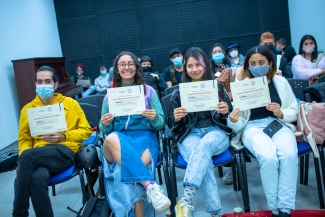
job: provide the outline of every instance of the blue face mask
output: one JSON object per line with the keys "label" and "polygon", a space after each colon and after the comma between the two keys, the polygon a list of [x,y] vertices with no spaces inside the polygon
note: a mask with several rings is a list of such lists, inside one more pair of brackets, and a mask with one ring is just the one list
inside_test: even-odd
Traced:
{"label": "blue face mask", "polygon": [[277,52],[281,52],[279,48],[276,46],[275,49]]}
{"label": "blue face mask", "polygon": [[106,75],[107,73],[107,71],[100,71],[100,75]]}
{"label": "blue face mask", "polygon": [[264,65],[266,66],[251,66],[250,65],[249,70],[254,77],[261,77],[266,75],[269,71],[270,67],[269,65]]}
{"label": "blue face mask", "polygon": [[212,58],[215,63],[221,63],[223,61],[224,57],[225,57],[223,53],[215,53],[217,54],[213,54]]}
{"label": "blue face mask", "polygon": [[182,57],[176,57],[173,61],[174,66],[178,67],[181,66],[182,62]]}
{"label": "blue face mask", "polygon": [[54,92],[54,85],[36,85],[36,92],[42,100],[43,99],[48,99],[53,96]]}

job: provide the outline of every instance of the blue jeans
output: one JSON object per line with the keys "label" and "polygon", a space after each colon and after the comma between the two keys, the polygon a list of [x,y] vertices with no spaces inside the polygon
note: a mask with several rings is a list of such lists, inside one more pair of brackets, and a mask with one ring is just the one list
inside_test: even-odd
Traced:
{"label": "blue jeans", "polygon": [[[149,181],[153,181],[154,179],[155,166],[157,161],[159,148],[158,141],[154,132],[153,131],[137,130],[131,131],[113,131],[118,137],[120,141],[121,153],[121,165],[119,165],[114,161],[111,165],[106,159],[101,152],[105,179],[104,182],[107,199],[116,217],[135,216],[131,208],[133,207],[135,202],[137,202],[142,198],[146,197],[144,187],[137,182]],[[140,157],[147,148],[148,148],[151,155],[151,164],[145,166]],[[154,210],[151,204],[144,200],[145,212],[145,217],[154,217]]]}
{"label": "blue jeans", "polygon": [[29,202],[29,197],[30,195],[36,216],[41,217],[45,216],[50,217],[54,217],[50,199],[48,193],[48,186],[47,186],[51,174],[59,173],[67,169],[73,165],[75,154],[66,146],[58,144],[51,145],[47,145],[42,147],[28,149],[23,152],[18,159],[17,176],[14,183],[15,195],[13,205],[13,217],[24,217],[28,216]]}
{"label": "blue jeans", "polygon": [[244,145],[257,159],[259,163],[262,183],[265,193],[269,209],[274,211],[280,208],[295,209],[295,201],[298,170],[298,159],[297,152],[298,154],[296,139],[292,131],[284,125],[278,132],[274,134],[272,138],[263,132],[263,129],[275,119],[275,118],[270,117],[262,119],[249,121],[245,126],[242,137],[242,141]]}
{"label": "blue jeans", "polygon": [[90,86],[87,90],[82,92],[82,98],[86,97],[93,94],[93,92],[94,94],[96,90],[96,86],[92,85],[93,86]]}
{"label": "blue jeans", "polygon": [[207,212],[211,213],[220,212],[221,206],[215,175],[214,177],[214,169],[212,161],[212,156],[220,154],[224,152],[228,149],[229,145],[229,139],[223,130],[216,126],[211,126],[206,128],[193,128],[189,134],[179,146],[179,150],[182,156],[186,162],[188,162],[185,175],[183,184],[195,187],[197,189],[201,188],[203,192],[203,195]]}

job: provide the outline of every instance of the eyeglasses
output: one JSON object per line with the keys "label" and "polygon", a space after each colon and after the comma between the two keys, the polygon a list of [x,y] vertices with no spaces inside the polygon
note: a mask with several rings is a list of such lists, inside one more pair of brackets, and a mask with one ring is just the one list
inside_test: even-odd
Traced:
{"label": "eyeglasses", "polygon": [[46,85],[53,84],[53,80],[51,79],[44,79],[46,80],[37,79],[36,83],[37,85],[41,85],[45,84]]}
{"label": "eyeglasses", "polygon": [[133,69],[135,67],[135,63],[131,62],[130,62],[127,64],[123,62],[122,62],[118,64],[118,66],[120,69],[124,69],[127,65],[130,69]]}
{"label": "eyeglasses", "polygon": [[233,48],[229,49],[229,52],[236,51],[237,51],[237,48]]}
{"label": "eyeglasses", "polygon": [[221,50],[216,50],[212,52],[212,54],[223,53],[223,51]]}

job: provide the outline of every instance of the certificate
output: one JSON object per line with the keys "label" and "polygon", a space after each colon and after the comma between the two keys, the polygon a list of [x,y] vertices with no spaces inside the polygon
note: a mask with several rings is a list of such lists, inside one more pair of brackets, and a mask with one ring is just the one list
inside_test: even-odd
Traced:
{"label": "certificate", "polygon": [[184,83],[180,83],[179,86],[181,102],[181,106],[185,108],[186,108],[187,112],[197,112],[202,111],[215,110],[217,109],[217,105],[219,101],[218,98],[218,85],[216,80],[209,80],[207,81],[194,82]]}
{"label": "certificate", "polygon": [[231,91],[232,92],[234,108],[240,108],[240,110],[246,110],[265,106],[269,103],[271,102],[267,79],[265,75],[264,77],[259,77],[250,79],[246,79],[241,81],[235,82],[230,83]]}
{"label": "certificate", "polygon": [[66,131],[67,129],[66,120],[64,110],[64,104],[60,103],[58,104],[43,106],[32,108],[27,109],[27,112],[31,136],[44,135],[42,134],[49,133],[53,133],[57,132]]}
{"label": "certificate", "polygon": [[81,85],[83,87],[89,87],[86,85],[90,84],[90,80],[82,79],[78,79],[77,81],[77,85]]}
{"label": "certificate", "polygon": [[115,88],[111,88],[107,89],[108,100],[109,112],[115,116],[122,116],[140,114],[146,109],[145,104],[144,94],[144,90],[143,85],[138,85],[136,86],[132,86]]}

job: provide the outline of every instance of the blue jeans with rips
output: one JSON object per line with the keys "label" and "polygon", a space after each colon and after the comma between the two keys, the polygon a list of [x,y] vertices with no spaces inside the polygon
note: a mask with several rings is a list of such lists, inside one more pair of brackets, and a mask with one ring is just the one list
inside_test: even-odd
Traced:
{"label": "blue jeans with rips", "polygon": [[242,136],[242,141],[244,145],[257,159],[259,163],[261,179],[265,193],[269,209],[275,212],[279,208],[295,209],[295,201],[298,172],[298,152],[296,139],[292,131],[284,125],[279,131],[274,134],[272,138],[263,132],[263,129],[272,122],[276,118],[270,117],[262,119],[249,121],[245,127]]}
{"label": "blue jeans with rips", "polygon": [[[142,130],[133,130],[131,131],[113,131],[118,137],[120,141],[121,153],[121,165],[117,164],[115,160],[112,164],[107,161],[102,152],[101,154],[103,165],[105,190],[108,202],[114,213],[114,216],[119,217],[133,217],[134,215],[132,208],[140,199],[144,199],[145,215],[147,217],[154,217],[155,213],[152,206],[146,199],[146,194],[144,188],[139,182],[148,181],[154,181],[155,167],[157,161],[159,148],[158,141],[156,137],[155,132]],[[151,163],[147,166],[143,163],[140,157],[147,148],[148,148],[151,155]]]}
{"label": "blue jeans with rips", "polygon": [[204,128],[193,128],[183,142],[178,144],[180,145],[178,147],[181,154],[184,159],[188,164],[187,166],[183,184],[186,185],[195,187],[197,189],[201,188],[203,192],[203,195],[206,208],[208,213],[215,213],[220,211],[221,206],[216,180],[214,173],[214,169],[212,161],[212,156],[220,154],[224,152],[228,149],[229,145],[229,139],[225,132],[217,126],[211,126]]}

